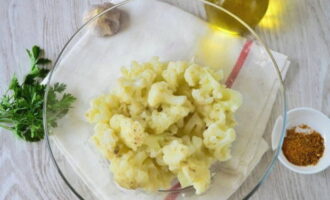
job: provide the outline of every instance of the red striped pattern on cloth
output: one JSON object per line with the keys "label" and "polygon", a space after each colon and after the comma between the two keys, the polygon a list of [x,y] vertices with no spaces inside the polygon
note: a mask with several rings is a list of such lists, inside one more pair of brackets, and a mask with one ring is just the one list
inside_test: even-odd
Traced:
{"label": "red striped pattern on cloth", "polygon": [[[243,46],[239,56],[232,70],[225,83],[225,85],[229,88],[231,88],[243,66],[250,52],[251,47],[253,43],[253,40],[247,40]],[[179,192],[171,192],[166,196],[164,200],[176,200],[177,196],[181,193]],[[171,190],[176,190],[181,188],[180,183],[178,183],[171,187]]]}

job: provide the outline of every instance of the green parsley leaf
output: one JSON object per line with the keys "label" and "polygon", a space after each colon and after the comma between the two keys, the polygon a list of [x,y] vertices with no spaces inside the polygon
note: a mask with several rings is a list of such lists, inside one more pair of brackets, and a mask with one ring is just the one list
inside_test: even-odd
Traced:
{"label": "green parsley leaf", "polygon": [[[31,50],[26,50],[30,59],[31,66],[31,70],[24,79],[23,83],[20,84],[16,76],[13,77],[9,85],[8,92],[4,95],[0,101],[0,127],[10,130],[19,138],[30,142],[39,141],[44,138],[43,118],[42,118],[44,99],[44,97],[46,86],[41,84],[41,82],[48,74],[49,70],[45,68],[41,68],[38,66],[48,64],[51,62],[49,59],[41,57],[43,51],[37,46],[33,46]],[[49,89],[48,97],[49,101],[47,105],[48,115],[48,124],[53,127],[57,126],[56,121],[64,116],[68,112],[76,98],[71,95],[66,93],[62,94],[66,88],[65,84],[57,83]]]}

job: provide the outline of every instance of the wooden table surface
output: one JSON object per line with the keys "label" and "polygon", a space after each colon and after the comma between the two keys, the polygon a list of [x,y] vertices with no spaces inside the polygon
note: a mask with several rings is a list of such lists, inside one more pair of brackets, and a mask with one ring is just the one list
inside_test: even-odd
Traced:
{"label": "wooden table surface", "polygon": [[[312,107],[322,111],[330,117],[330,0],[271,0],[269,11],[257,31],[269,46],[273,49],[288,55],[292,63],[286,81],[289,108],[304,106]],[[0,95],[5,91],[12,75],[16,74],[20,77],[29,70],[29,65],[25,50],[35,44],[45,48],[49,58],[54,60],[67,40],[81,24],[81,18],[85,10],[92,4],[102,2],[102,0],[31,0],[27,1],[17,0],[0,0]],[[50,159],[49,153],[45,142],[33,143],[27,143],[16,139],[10,132],[0,129],[0,200],[40,200],[72,200],[76,198],[61,179]],[[315,175],[300,175],[287,170],[278,162],[269,178],[256,193],[252,198],[258,200],[270,199],[281,200],[323,200],[330,199],[330,169]]]}

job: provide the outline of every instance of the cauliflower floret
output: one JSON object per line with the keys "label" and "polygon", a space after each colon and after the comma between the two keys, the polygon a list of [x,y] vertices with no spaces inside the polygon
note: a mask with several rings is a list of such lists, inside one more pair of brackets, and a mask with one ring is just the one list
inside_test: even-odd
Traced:
{"label": "cauliflower floret", "polygon": [[[122,68],[121,71],[124,77],[126,77],[130,79],[133,79],[137,77],[148,78],[152,78],[150,81],[156,82],[160,80],[162,76],[162,72],[167,68],[168,64],[165,62],[160,62],[158,57],[153,57],[150,62],[144,63],[139,63],[135,61],[132,62],[130,68]],[[151,76],[144,74],[147,71],[152,71],[152,76]]]}
{"label": "cauliflower floret", "polygon": [[208,126],[213,123],[225,124],[226,122],[226,114],[227,112],[221,106],[221,104],[211,104],[207,105],[202,105],[196,106],[197,108],[198,113],[202,116],[203,120],[206,124]]}
{"label": "cauliflower floret", "polygon": [[125,77],[131,79],[133,79],[140,76],[140,77],[144,77],[140,75],[142,74],[146,71],[152,70],[150,71],[154,72],[154,69],[152,65],[148,65],[147,63],[139,63],[135,61],[132,61],[131,63],[131,67],[125,68],[127,67],[123,67],[121,68],[121,72],[124,78]]}
{"label": "cauliflower floret", "polygon": [[183,83],[184,79],[184,77],[183,76],[185,71],[188,66],[188,63],[184,62],[170,62],[168,65],[167,69],[163,71],[162,75],[165,81],[168,83],[171,88],[176,89],[178,86],[179,85]]}
{"label": "cauliflower floret", "polygon": [[139,79],[140,81],[140,85],[144,87],[148,87],[149,86],[153,83],[156,78],[157,75],[153,69],[149,67],[145,66],[142,66],[136,65],[140,67],[137,69],[133,67],[131,69],[123,68],[122,67],[121,71],[126,80],[135,80]]}
{"label": "cauliflower floret", "polygon": [[144,144],[146,148],[146,151],[151,158],[155,158],[159,156],[160,154],[162,157],[162,149],[165,144],[166,144],[166,140],[169,139],[167,135],[163,134],[161,135],[148,135],[145,139]]}
{"label": "cauliflower floret", "polygon": [[138,102],[133,102],[126,107],[128,107],[129,115],[132,117],[136,118],[145,110],[145,106],[142,103]]}
{"label": "cauliflower floret", "polygon": [[205,69],[217,82],[221,81],[224,77],[224,73],[223,70],[219,69],[221,70],[217,70],[213,68],[207,67],[205,67]]}
{"label": "cauliflower floret", "polygon": [[147,134],[148,133],[144,132],[144,127],[137,121],[135,121],[130,118],[117,114],[112,117],[110,121],[110,125],[119,135],[121,139],[126,145],[135,151],[136,151],[138,147],[142,145]]}
{"label": "cauliflower floret", "polygon": [[236,92],[228,91],[224,89],[224,94],[225,94],[222,99],[216,101],[211,104],[197,105],[196,106],[198,112],[203,118],[206,123],[206,125],[209,125],[213,123],[218,123],[222,125],[227,125],[228,127],[232,127],[236,124],[233,116],[233,112],[235,112],[241,104],[241,99],[240,94]]}
{"label": "cauliflower floret", "polygon": [[219,124],[214,123],[209,126],[207,130],[204,131],[203,136],[204,137],[203,142],[205,146],[209,149],[211,149],[215,150],[214,156],[220,161],[224,161],[229,159],[230,158],[230,154],[229,147],[230,149],[230,144],[235,140],[236,136],[234,129],[230,128],[226,128],[222,127],[222,129]]}
{"label": "cauliflower floret", "polygon": [[194,100],[196,103],[201,105],[210,104],[217,100],[222,98],[223,97],[222,92],[224,89],[221,85],[214,80],[210,81],[207,81],[207,83],[201,85],[199,89],[193,89],[192,92],[192,96]]}
{"label": "cauliflower floret", "polygon": [[222,107],[229,111],[234,112],[241,106],[242,102],[242,96],[239,92],[229,89],[225,89],[223,92],[223,96],[220,100],[221,104]]}
{"label": "cauliflower floret", "polygon": [[[96,123],[100,121],[108,121],[109,117],[110,119],[112,115],[116,113],[116,107],[119,106],[119,100],[113,95],[103,95],[101,96],[96,98],[92,100],[90,104],[91,108],[89,110],[85,115],[86,118],[88,122],[92,123]],[[111,104],[109,103],[110,101],[111,103]]]}
{"label": "cauliflower floret", "polygon": [[156,80],[153,82],[157,82],[164,79],[162,77],[162,72],[167,68],[168,64],[168,62],[160,62],[158,57],[153,57],[150,62],[144,64],[150,66],[156,73],[157,75]]}
{"label": "cauliflower floret", "polygon": [[171,171],[175,170],[179,168],[179,164],[189,156],[189,147],[183,144],[182,143],[180,140],[176,139],[171,142],[163,147],[163,152],[164,156],[163,157],[164,163],[168,165],[168,166]]}
{"label": "cauliflower floret", "polygon": [[221,125],[226,125],[226,121],[227,113],[221,105],[222,104],[214,104],[212,105],[212,109],[209,113],[209,116],[206,118],[208,118],[207,122],[209,122],[208,125],[211,123],[217,123]]}
{"label": "cauliflower floret", "polygon": [[174,96],[173,94],[173,90],[170,89],[168,84],[165,82],[159,82],[155,83],[151,86],[148,97],[148,102],[149,106],[153,107],[157,107],[161,104],[180,105],[184,104],[187,100],[187,97],[183,96]]}
{"label": "cauliflower floret", "polygon": [[231,157],[231,144],[232,143],[224,145],[222,148],[217,148],[215,149],[213,154],[215,158],[219,161],[226,161],[230,159]]}
{"label": "cauliflower floret", "polygon": [[95,130],[95,134],[93,135],[91,139],[101,152],[106,158],[111,159],[116,153],[115,149],[118,141],[118,137],[117,136],[107,123],[104,123],[100,122],[98,123],[97,123],[94,129]]}
{"label": "cauliflower floret", "polygon": [[193,111],[191,106],[163,106],[161,111],[154,110],[151,114],[151,117],[149,122],[148,120],[149,127],[153,130],[155,134],[159,134],[163,132],[168,129],[171,125],[177,122],[181,119],[188,115],[189,113]]}
{"label": "cauliflower floret", "polygon": [[227,127],[235,127],[237,123],[236,123],[234,115],[234,113],[230,112],[226,112],[226,121],[225,123]]}
{"label": "cauliflower floret", "polygon": [[205,71],[200,67],[198,65],[192,64],[186,70],[184,74],[185,81],[187,82],[189,86],[196,86],[198,85],[201,78],[204,75]]}
{"label": "cauliflower floret", "polygon": [[145,169],[141,168],[142,163],[147,157],[147,156],[140,153],[139,159],[136,159],[136,155],[132,152],[127,152],[129,153],[125,154],[119,158],[112,159],[110,166],[110,170],[114,173],[114,178],[119,185],[125,188],[132,189],[134,189],[140,187],[147,184],[147,182],[149,179],[148,174]]}
{"label": "cauliflower floret", "polygon": [[209,162],[205,161],[204,162],[202,158],[194,158],[196,159],[191,159],[186,162],[180,169],[177,175],[179,181],[181,185],[181,187],[186,187],[190,185],[191,185],[195,188],[196,192],[196,194],[200,194],[206,191],[209,186],[211,181],[211,177],[209,168],[210,166]]}
{"label": "cauliflower floret", "polygon": [[192,92],[192,96],[194,99],[194,101],[201,105],[210,104],[212,103],[214,99],[210,95],[209,91],[201,89],[193,89]]}
{"label": "cauliflower floret", "polygon": [[200,78],[200,80],[198,86],[195,86],[199,89],[193,89],[192,91],[192,95],[197,104],[210,104],[218,99],[220,99],[223,97],[222,92],[225,88],[208,72],[204,72],[204,76]]}
{"label": "cauliflower floret", "polygon": [[162,167],[155,164],[151,158],[148,158],[147,154],[143,152],[128,152],[128,153],[119,158],[116,158],[111,161],[110,170],[113,172],[116,182],[122,187],[130,189],[144,188],[144,189],[152,191],[163,188],[163,189],[168,188],[173,177],[173,175],[166,167]]}
{"label": "cauliflower floret", "polygon": [[113,94],[119,99],[121,103],[130,104],[135,103],[137,102],[141,104],[146,105],[147,93],[148,87],[151,87],[148,85],[146,85],[145,80],[141,78],[129,79],[122,77],[117,82],[117,87],[114,89]]}
{"label": "cauliflower floret", "polygon": [[117,81],[117,87],[114,89],[113,94],[117,96],[121,102],[122,103],[124,103],[129,104],[133,99],[132,94],[134,91],[132,89],[132,84],[134,83],[126,82],[125,82],[123,78]]}

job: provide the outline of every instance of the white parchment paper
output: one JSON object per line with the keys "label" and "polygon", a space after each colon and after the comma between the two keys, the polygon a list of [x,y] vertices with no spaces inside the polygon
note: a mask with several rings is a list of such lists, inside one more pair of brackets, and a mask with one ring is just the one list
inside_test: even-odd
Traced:
{"label": "white parchment paper", "polygon": [[[171,5],[153,0],[135,0],[120,8],[124,13],[122,21],[123,25],[119,33],[111,37],[103,38],[98,37],[89,31],[84,34],[70,51],[63,58],[55,71],[51,82],[62,82],[68,85],[67,91],[71,93],[78,98],[75,106],[65,118],[61,120],[59,128],[55,129],[51,138],[75,171],[99,199],[113,199],[117,200],[126,199],[149,200],[164,199],[165,193],[149,194],[139,191],[130,191],[119,188],[114,182],[108,167],[108,163],[97,151],[90,142],[89,138],[93,133],[93,127],[85,121],[84,115],[88,108],[91,99],[104,93],[108,93],[111,88],[115,86],[115,80],[120,76],[120,66],[128,66],[133,59],[141,62],[150,60],[154,56],[158,56],[162,61],[173,60],[189,60],[194,59],[200,63],[206,63],[210,62],[200,52],[201,41],[212,38],[211,44],[226,49],[222,51],[214,51],[209,53],[219,52],[219,62],[212,62],[223,68],[225,72],[230,72],[238,57],[246,40],[236,36],[229,36],[219,32],[215,33],[204,21]],[[242,183],[258,163],[263,155],[268,150],[268,145],[262,137],[264,131],[273,106],[278,88],[277,78],[272,68],[272,63],[265,52],[260,46],[253,44],[249,55],[233,87],[242,93],[244,99],[242,108],[237,112],[236,117],[239,124],[236,129],[237,137],[232,149],[233,158],[224,164],[214,177],[212,185],[206,193],[199,197],[189,197],[189,199],[227,199]],[[285,76],[289,63],[286,56],[273,52],[283,76]]]}

